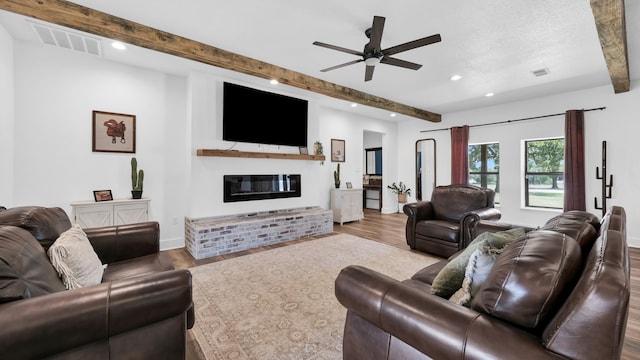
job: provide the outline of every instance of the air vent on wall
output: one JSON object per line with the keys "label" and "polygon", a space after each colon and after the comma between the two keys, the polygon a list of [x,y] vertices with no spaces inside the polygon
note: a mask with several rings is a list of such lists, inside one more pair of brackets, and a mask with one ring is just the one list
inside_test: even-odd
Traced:
{"label": "air vent on wall", "polygon": [[549,74],[549,69],[545,68],[541,68],[543,69],[540,69],[532,71],[533,75],[534,75],[537,77],[544,76]]}
{"label": "air vent on wall", "polygon": [[77,51],[96,56],[102,56],[101,42],[99,38],[95,38],[61,29],[48,26],[38,23],[30,22],[38,37],[43,44],[55,46]]}

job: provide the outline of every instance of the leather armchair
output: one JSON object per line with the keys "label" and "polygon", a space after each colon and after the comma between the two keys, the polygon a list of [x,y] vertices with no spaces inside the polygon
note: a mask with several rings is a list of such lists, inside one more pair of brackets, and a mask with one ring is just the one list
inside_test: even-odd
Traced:
{"label": "leather armchair", "polygon": [[411,249],[418,250],[446,258],[463,249],[473,240],[471,230],[479,220],[498,220],[501,216],[500,210],[494,208],[495,191],[471,185],[449,185],[436,187],[432,194],[431,200],[407,204],[403,208],[404,213],[408,216],[406,227],[406,240]]}
{"label": "leather armchair", "polygon": [[153,222],[89,229],[84,229],[97,255],[104,264],[108,264],[100,284],[67,291],[50,263],[45,251],[59,235],[72,225],[63,209],[31,206],[12,208],[0,212],[0,330],[0,348],[4,357],[18,359],[85,359],[130,358],[143,359],[166,358],[176,359],[185,357],[187,329],[191,328],[195,321],[191,291],[191,273],[187,270],[174,270],[171,257],[159,251],[159,224]]}

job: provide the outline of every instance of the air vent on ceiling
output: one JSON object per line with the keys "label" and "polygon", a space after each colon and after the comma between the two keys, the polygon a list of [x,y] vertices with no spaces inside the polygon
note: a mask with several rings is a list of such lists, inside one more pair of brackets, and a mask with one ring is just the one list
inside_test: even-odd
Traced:
{"label": "air vent on ceiling", "polygon": [[55,28],[38,23],[30,22],[38,37],[43,44],[55,46],[77,51],[96,56],[102,56],[102,52],[100,39],[72,32],[59,28]]}
{"label": "air vent on ceiling", "polygon": [[545,68],[541,68],[543,69],[540,69],[532,71],[533,75],[534,75],[537,77],[548,75],[550,73],[549,69]]}

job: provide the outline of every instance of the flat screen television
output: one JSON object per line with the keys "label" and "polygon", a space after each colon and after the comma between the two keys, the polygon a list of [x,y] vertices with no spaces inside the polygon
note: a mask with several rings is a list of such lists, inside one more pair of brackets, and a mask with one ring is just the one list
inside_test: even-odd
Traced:
{"label": "flat screen television", "polygon": [[224,82],[223,91],[223,140],[229,141],[302,147],[307,147],[307,124],[308,104],[306,100],[291,97]]}

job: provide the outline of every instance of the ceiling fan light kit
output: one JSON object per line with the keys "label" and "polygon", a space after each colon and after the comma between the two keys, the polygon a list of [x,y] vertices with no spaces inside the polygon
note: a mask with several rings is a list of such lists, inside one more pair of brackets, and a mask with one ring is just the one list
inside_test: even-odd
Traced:
{"label": "ceiling fan light kit", "polygon": [[381,63],[414,70],[418,70],[422,65],[391,57],[391,55],[439,42],[441,41],[441,36],[438,34],[419,39],[381,50],[381,40],[385,22],[385,18],[380,16],[374,16],[371,28],[365,30],[365,35],[369,38],[369,42],[365,44],[364,49],[362,52],[349,49],[316,41],[312,44],[319,46],[342,52],[362,57],[359,59],[320,70],[326,72],[361,62],[365,62],[366,67],[365,72],[365,81],[369,81],[372,79],[375,66]]}

